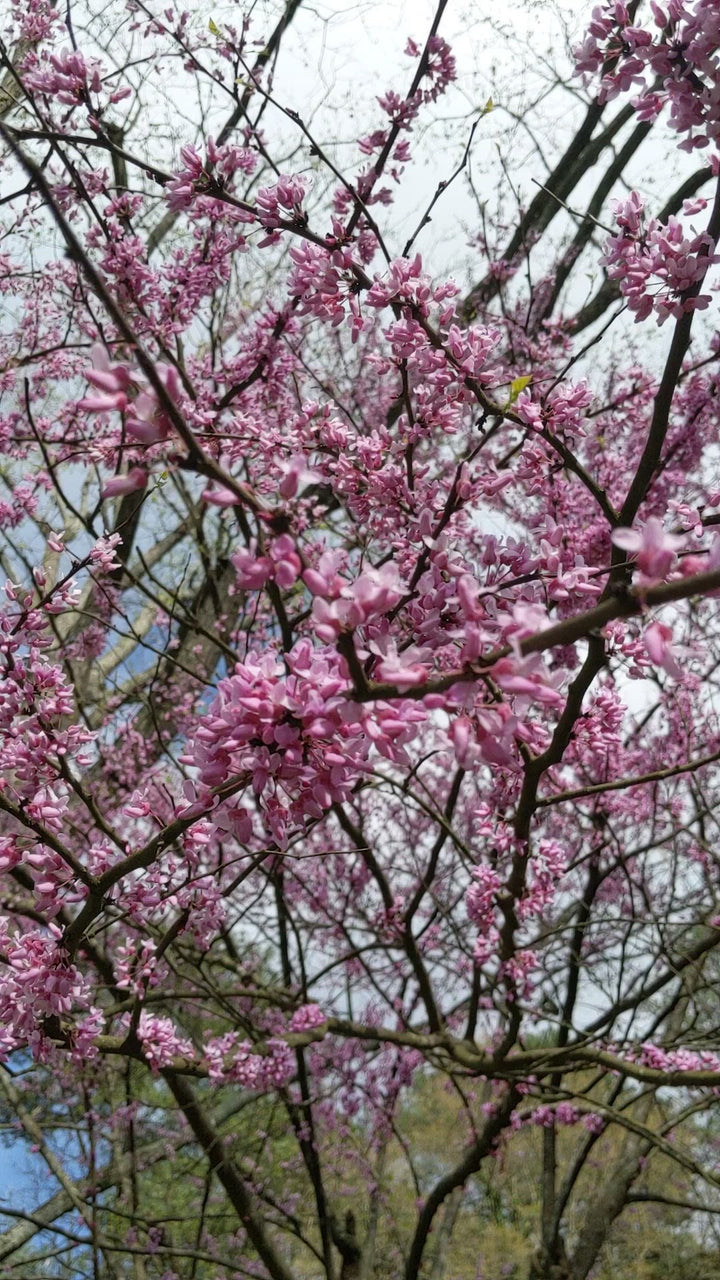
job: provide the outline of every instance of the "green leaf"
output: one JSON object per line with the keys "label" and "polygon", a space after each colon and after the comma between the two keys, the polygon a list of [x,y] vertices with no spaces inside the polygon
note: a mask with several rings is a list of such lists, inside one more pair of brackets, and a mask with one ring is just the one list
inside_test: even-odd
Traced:
{"label": "green leaf", "polygon": [[510,385],[510,392],[506,408],[515,403],[521,393],[528,385],[532,383],[532,375],[528,376],[522,376],[514,379]]}
{"label": "green leaf", "polygon": [[222,35],[220,30],[212,18],[210,18],[208,23],[208,27],[211,34],[218,37]]}

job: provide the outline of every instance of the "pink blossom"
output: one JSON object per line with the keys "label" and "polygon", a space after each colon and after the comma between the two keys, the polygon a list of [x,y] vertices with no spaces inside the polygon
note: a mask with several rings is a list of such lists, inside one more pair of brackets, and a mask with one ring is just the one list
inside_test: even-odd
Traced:
{"label": "pink blossom", "polygon": [[307,183],[302,177],[291,175],[281,175],[276,184],[259,189],[255,198],[255,204],[261,224],[268,229],[276,227],[282,218],[294,218],[302,221],[304,216],[302,207],[307,191]]}
{"label": "pink blossom", "polygon": [[185,1036],[179,1033],[170,1018],[149,1013],[146,1009],[140,1015],[138,1030],[138,1037],[142,1045],[145,1056],[155,1073],[170,1065],[177,1058],[193,1059],[194,1054],[192,1042]]}
{"label": "pink blossom", "polygon": [[673,634],[671,628],[655,620],[647,626],[643,634],[643,639],[647,652],[653,663],[661,667],[675,679],[683,679],[683,672],[677,660],[678,652],[672,645]]}
{"label": "pink blossom", "polygon": [[117,556],[117,547],[123,542],[120,533],[114,533],[97,540],[90,553],[90,561],[104,572],[110,572],[121,567],[121,563]]}
{"label": "pink blossom", "polygon": [[396,605],[402,596],[402,588],[395,565],[391,563],[379,569],[367,569],[350,585],[343,586],[338,596],[331,603],[317,595],[313,605],[313,616],[316,634],[322,640],[334,640],[343,630],[351,630],[382,614]]}
{"label": "pink blossom", "polygon": [[683,226],[676,218],[670,217],[665,225],[653,220],[645,222],[643,202],[634,191],[627,201],[617,203],[615,217],[622,231],[608,242],[605,259],[609,276],[618,282],[622,293],[639,321],[646,318],[654,310],[661,325],[670,314],[678,318],[687,310],[705,309],[710,301],[710,294],[688,296],[689,291],[705,277],[708,267],[718,261],[712,240],[705,234],[687,235]]}
{"label": "pink blossom", "polygon": [[666,533],[660,520],[651,516],[639,529],[615,528],[611,534],[614,545],[634,555],[637,566],[640,571],[639,580],[647,584],[667,578],[677,562],[676,552],[685,545],[685,537]]}
{"label": "pink blossom", "polygon": [[247,590],[261,590],[268,581],[273,581],[283,588],[291,587],[300,575],[302,564],[291,535],[284,534],[269,543],[266,555],[257,556],[254,545],[247,549],[240,549],[232,555],[231,560],[236,570],[238,585]]}
{"label": "pink blossom", "polygon": [[217,485],[204,489],[201,494],[201,500],[222,508],[234,506],[239,504],[240,498],[230,490],[221,486]]}
{"label": "pink blossom", "polygon": [[105,499],[123,495],[143,489],[147,486],[148,474],[144,468],[136,466],[131,468],[126,474],[115,476],[103,485],[101,496]]}
{"label": "pink blossom", "polygon": [[326,1021],[326,1017],[317,1004],[308,1004],[302,1006],[294,1012],[290,1021],[289,1027],[291,1031],[296,1032],[311,1030],[324,1025]]}
{"label": "pink blossom", "polygon": [[586,1130],[592,1134],[598,1135],[603,1133],[606,1125],[606,1122],[603,1116],[596,1113],[585,1113],[582,1117],[582,1123]]}
{"label": "pink blossom", "polygon": [[308,467],[306,458],[299,454],[293,456],[289,461],[282,479],[279,485],[279,493],[284,499],[295,497],[297,493],[308,485],[318,481],[322,478],[319,472]]}

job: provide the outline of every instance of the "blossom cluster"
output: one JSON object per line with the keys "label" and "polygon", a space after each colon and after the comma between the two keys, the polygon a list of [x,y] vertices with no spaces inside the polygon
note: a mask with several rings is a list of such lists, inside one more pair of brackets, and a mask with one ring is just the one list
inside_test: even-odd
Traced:
{"label": "blossom cluster", "polygon": [[[40,60],[24,75],[25,85],[36,92],[70,106],[84,103],[88,106],[92,105],[90,94],[94,95],[96,100],[103,92],[105,77],[102,64],[95,58],[86,58],[80,50],[67,48],[57,53],[43,53]],[[107,95],[108,103],[118,103],[131,95],[130,87],[124,86]]]}
{"label": "blossom cluster", "polygon": [[196,731],[187,759],[196,769],[202,787],[217,789],[232,778],[249,781],[275,838],[285,843],[288,826],[304,825],[308,818],[319,817],[330,804],[345,797],[364,769],[368,746],[362,727],[343,696],[348,684],[334,655],[314,652],[307,641],[300,641],[287,657],[289,675],[272,655],[250,657],[219,685],[217,696]]}
{"label": "blossom cluster", "polygon": [[664,6],[651,0],[652,23],[646,26],[635,21],[634,7],[620,0],[608,0],[594,9],[585,41],[576,51],[576,66],[579,71],[600,76],[602,94],[606,99],[630,91],[637,94],[636,109],[641,120],[651,120],[668,104],[671,126],[683,136],[679,147],[688,150],[717,144],[720,137],[720,55],[720,18],[714,0],[694,0],[690,3],[672,0]]}
{"label": "blossom cluster", "polygon": [[220,1037],[212,1039],[205,1044],[205,1055],[211,1080],[232,1082],[257,1092],[265,1092],[282,1088],[289,1083],[296,1071],[295,1057],[292,1050],[284,1040],[271,1037],[263,1043],[262,1049],[243,1039],[236,1032],[230,1032]]}
{"label": "blossom cluster", "polygon": [[[109,413],[118,410],[123,416],[124,429],[139,448],[145,448],[165,441],[172,430],[171,423],[164,408],[160,405],[157,395],[140,372],[123,360],[112,364],[105,348],[95,343],[91,352],[93,363],[91,368],[85,370],[85,377],[96,390],[79,401],[77,408],[92,413]],[[102,496],[108,498],[125,494],[144,488],[148,481],[147,466],[135,465],[105,482]],[[180,399],[180,383],[175,369],[160,362],[155,366],[171,400]]]}
{"label": "blossom cluster", "polygon": [[29,1046],[39,1058],[48,1051],[48,1043],[62,1034],[62,1025],[68,1021],[77,1047],[81,1047],[86,1056],[97,1052],[92,1042],[102,1022],[101,1015],[92,1005],[92,987],[76,965],[70,963],[62,947],[61,931],[54,923],[44,928],[25,929],[21,934],[4,923],[0,927],[0,945],[4,958],[0,989],[0,1060],[5,1060],[14,1050]]}
{"label": "blossom cluster", "polygon": [[709,266],[720,261],[714,250],[714,241],[705,233],[687,235],[681,221],[671,216],[665,224],[644,217],[644,202],[635,191],[626,200],[617,202],[615,208],[615,219],[620,229],[607,243],[604,261],[610,279],[617,281],[621,292],[638,323],[654,312],[660,325],[670,316],[678,318],[686,311],[707,309],[712,295],[694,290],[705,278]]}
{"label": "blossom cluster", "polygon": [[252,215],[236,206],[230,209],[227,204],[214,200],[212,196],[227,192],[236,174],[251,175],[257,166],[257,154],[248,148],[231,145],[218,147],[213,138],[209,135],[206,140],[206,155],[204,160],[193,145],[186,145],[179,149],[184,168],[175,172],[164,188],[165,198],[170,209],[175,212],[184,211],[191,208],[199,195],[210,202],[206,206],[203,202],[197,209],[205,214],[229,213],[244,220],[251,219]]}

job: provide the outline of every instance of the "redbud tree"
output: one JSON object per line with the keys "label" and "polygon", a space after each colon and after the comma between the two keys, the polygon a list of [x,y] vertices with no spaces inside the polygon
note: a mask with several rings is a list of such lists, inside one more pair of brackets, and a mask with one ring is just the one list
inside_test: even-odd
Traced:
{"label": "redbud tree", "polygon": [[[2,143],[0,621],[0,1098],[13,1154],[30,1147],[44,1178],[0,1206],[2,1274],[217,1280],[402,1280],[508,1276],[585,1280],[634,1205],[658,1202],[692,1213],[697,1234],[720,1208],[716,1126],[720,892],[718,855],[720,592],[720,340],[713,321],[720,224],[720,12],[711,0],[600,4],[560,78],[571,127],[562,139],[561,114],[527,162],[537,183],[524,195],[493,151],[471,230],[473,276],[433,268],[433,217],[459,190],[478,189],[473,162],[492,103],[474,100],[454,117],[456,151],[436,149],[417,229],[400,213],[424,130],[458,80],[443,0],[425,27],[398,34],[398,76],[364,105],[371,126],[358,137],[337,117],[335,138],[286,102],[280,54],[302,0],[207,14],[136,0],[93,7],[13,0],[3,20],[0,128]],[[483,1260],[490,1187],[502,1206],[502,1168],[515,1150],[538,1155],[537,1215],[522,1261],[491,1271]],[[454,1109],[451,1130],[423,1145],[408,1118],[420,1094]]]}

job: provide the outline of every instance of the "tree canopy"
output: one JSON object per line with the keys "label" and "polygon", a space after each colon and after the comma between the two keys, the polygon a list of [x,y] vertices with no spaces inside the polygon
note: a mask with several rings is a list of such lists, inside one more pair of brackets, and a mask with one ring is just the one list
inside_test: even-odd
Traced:
{"label": "tree canopy", "polygon": [[447,0],[417,11],[390,54],[379,7],[362,11],[379,63],[344,82],[323,75],[337,7],[309,12],[303,0],[185,11],[147,1],[12,0],[1,42],[0,432],[0,1108],[11,1152],[30,1146],[48,1174],[41,1188],[0,1206],[2,1274],[140,1280],[573,1280],[622,1274],[652,1280],[717,1274],[720,896],[718,853],[720,590],[719,254],[720,16],[713,0],[600,4],[573,49],[541,57],[527,9],[520,85],[506,63],[477,72]]}

